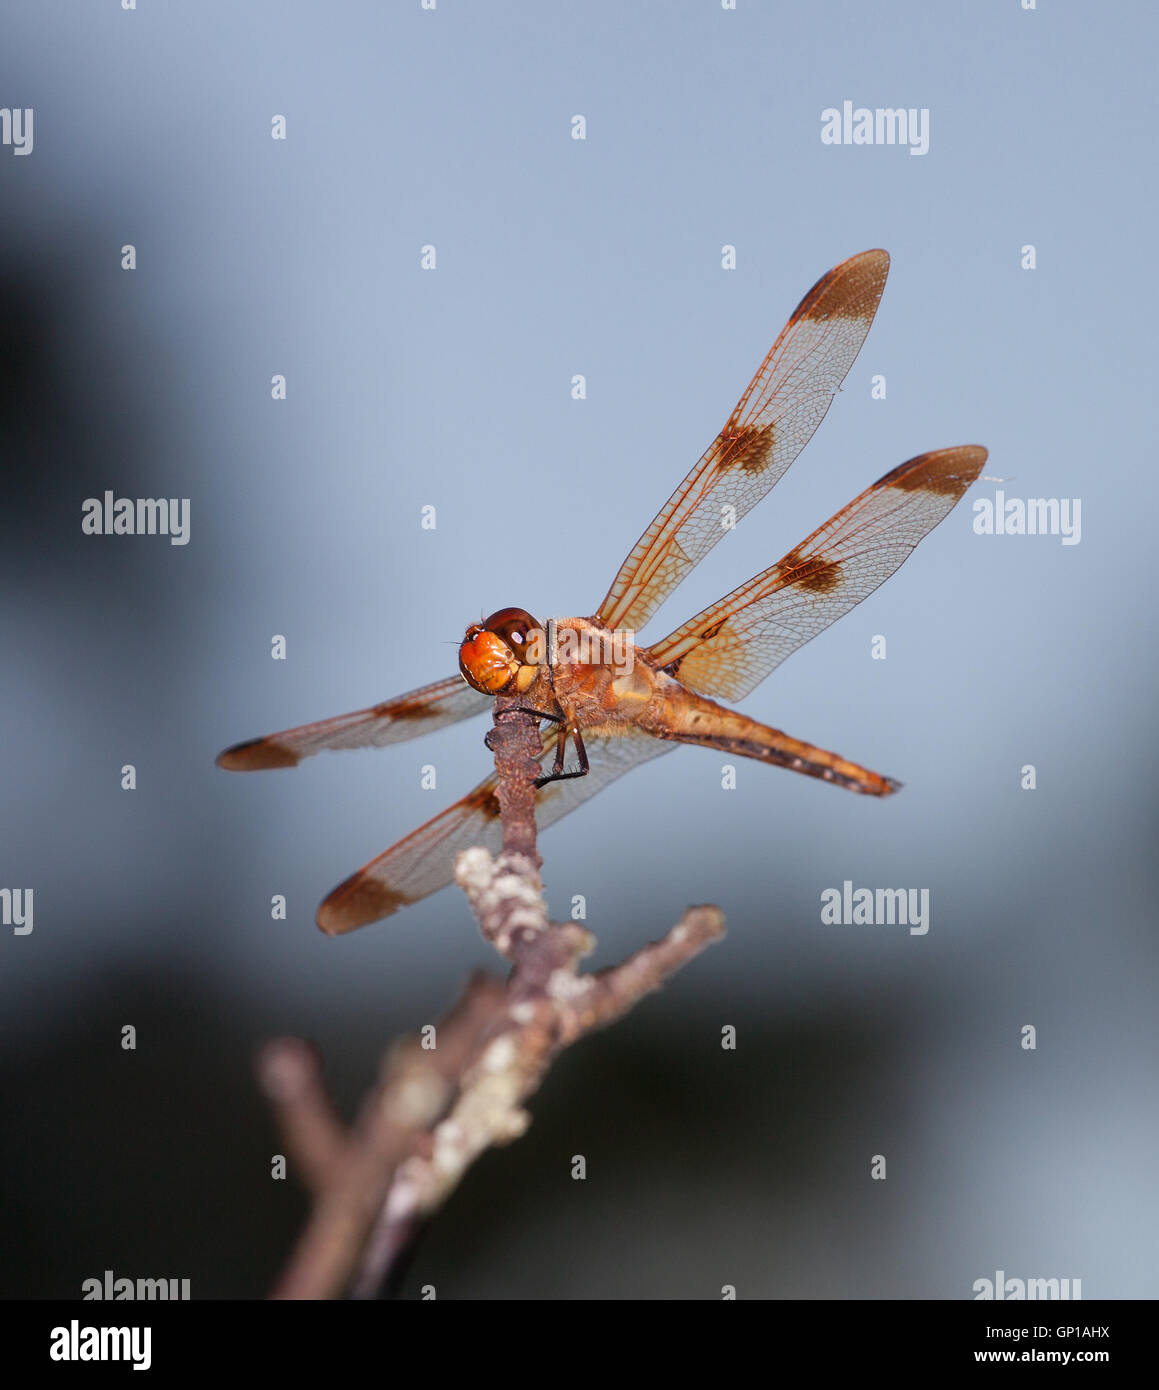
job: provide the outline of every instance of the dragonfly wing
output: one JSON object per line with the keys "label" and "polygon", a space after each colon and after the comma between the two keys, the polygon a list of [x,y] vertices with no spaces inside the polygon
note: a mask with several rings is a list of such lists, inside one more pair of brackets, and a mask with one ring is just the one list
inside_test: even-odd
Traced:
{"label": "dragonfly wing", "polygon": [[369,708],[240,743],[220,753],[216,763],[227,770],[246,771],[296,766],[302,759],[321,751],[383,746],[431,732],[490,709],[493,699],[471,688],[459,674]]}
{"label": "dragonfly wing", "polygon": [[873,320],[885,283],[890,258],[884,250],[871,250],[848,259],[822,277],[801,302],[762,363],[719,435],[647,528],[623,564],[596,616],[612,628],[639,631],[653,612],[729,528],[767,494],[808,443],[853,364]]}
{"label": "dragonfly wing", "polygon": [[[455,857],[461,850],[477,845],[498,853],[502,837],[496,778],[493,773],[464,797],[374,859],[333,890],[318,909],[317,923],[326,934],[339,935],[393,914],[401,907],[418,901],[452,882]],[[677,746],[638,732],[610,737],[585,730],[583,735],[590,769],[586,776],[548,783],[536,793],[536,821],[541,830],[557,821],[632,768]],[[546,767],[553,758],[559,731],[554,727],[546,731],[541,761]]]}
{"label": "dragonfly wing", "polygon": [[739,700],[749,693],[787,657],[867,597],[903,563],[920,541],[948,514],[981,472],[988,451],[976,445],[926,453],[900,465],[867,489],[776,564],[709,607],[647,650],[650,657],[689,688],[711,697]]}

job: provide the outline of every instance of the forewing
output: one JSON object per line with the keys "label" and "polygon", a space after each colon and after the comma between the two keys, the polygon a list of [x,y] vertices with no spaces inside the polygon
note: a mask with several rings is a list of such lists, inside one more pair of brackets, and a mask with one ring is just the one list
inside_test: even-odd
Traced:
{"label": "forewing", "polygon": [[980,472],[988,454],[983,447],[963,446],[924,454],[900,465],[867,489],[785,557],[648,649],[649,655],[685,685],[702,694],[736,701],[746,695],[787,657],[868,596],[901,565],[922,538],[948,514]]}
{"label": "forewing", "polygon": [[726,524],[743,516],[774,486],[811,438],[856,358],[876,312],[890,263],[885,250],[871,250],[846,260],[819,280],[797,307],[716,439],[663,507],[624,562],[597,614],[612,628],[639,631],[657,607],[726,532]]}
{"label": "forewing", "polygon": [[[478,844],[497,854],[502,840],[496,777],[492,774],[457,802],[364,866],[330,893],[318,910],[317,921],[322,930],[334,936],[392,915],[399,908],[418,901],[452,882],[455,857],[462,850]],[[605,737],[583,731],[590,769],[586,776],[551,783],[536,792],[536,823],[542,831],[632,768],[677,746],[637,732],[624,736]],[[554,727],[546,732],[541,760],[545,766],[553,755],[559,733]]]}
{"label": "forewing", "polygon": [[216,764],[228,770],[244,771],[296,766],[302,759],[324,750],[338,750],[380,746],[400,742],[441,728],[491,708],[494,698],[475,691],[459,674],[369,708],[237,744],[220,754]]}

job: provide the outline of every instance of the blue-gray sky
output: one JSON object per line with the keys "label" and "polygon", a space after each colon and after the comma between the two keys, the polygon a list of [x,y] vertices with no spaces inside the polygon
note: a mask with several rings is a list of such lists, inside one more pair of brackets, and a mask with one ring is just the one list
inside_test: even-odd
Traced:
{"label": "blue-gray sky", "polygon": [[[432,1019],[487,952],[454,890],[342,941],[313,927],[315,904],[342,877],[472,785],[488,768],[480,721],[397,749],[320,757],[294,771],[233,778],[213,768],[216,751],[241,738],[356,708],[451,673],[464,625],[507,603],[542,614],[592,612],[630,545],[718,429],[792,308],[818,275],[857,250],[887,247],[893,267],[874,329],[830,415],[789,475],[681,587],[644,634],[658,636],[777,558],[874,479],[914,453],[960,443],[987,445],[989,475],[892,580],[748,697],[747,712],[902,780],[904,792],[880,803],[752,763],[722,792],[720,757],[690,748],[641,768],[544,838],[546,884],[558,915],[582,892],[605,964],[664,931],[690,901],[723,906],[728,938],[550,1081],[525,1144],[492,1159],[449,1211],[414,1275],[467,1295],[680,1295],[969,1297],[979,1276],[1081,1277],[1086,1297],[1157,1295],[1155,1190],[1155,586],[1154,9],[1148,5],[843,3],[450,4],[140,3],[139,9],[56,3],[12,13],[0,66],[0,103],[36,113],[31,155],[0,146],[0,265],[11,461],[3,526],[3,885],[35,888],[34,934],[0,937],[6,1091],[20,1110],[20,1292],[69,1292],[93,1266],[194,1277],[195,1292],[259,1293],[297,1219],[260,1171],[275,1141],[248,1081],[251,1047],[275,1030],[315,1036],[352,1098],[371,1075],[381,1040]],[[81,536],[81,502],[103,493],[190,498],[191,543]],[[820,893],[845,882],[930,890],[929,934],[820,924]],[[1000,487],[1010,496],[1081,499],[1083,538],[975,535],[969,505]],[[821,143],[823,110],[854,106],[929,109],[929,152]],[[173,1120],[154,1200],[192,1209],[207,1170],[220,1198],[188,1227],[144,1212],[130,1178],[159,1108]],[[85,1132],[108,1166],[88,1181],[45,1096],[85,1093]],[[264,1219],[239,1275],[229,1226],[242,1207]],[[233,1097],[229,1134],[191,1121],[224,1087]],[[505,1216],[457,1247],[469,1210],[491,1203]],[[127,1062],[117,1030],[141,1016],[156,1020]],[[577,1193],[566,1163],[589,1153],[600,1179]],[[57,1193],[67,1184],[82,1216],[58,1232]],[[719,1030],[731,1022],[741,1047],[721,1060]],[[289,921],[270,921],[270,894],[288,896]],[[271,634],[287,636],[289,660],[270,661]]]}

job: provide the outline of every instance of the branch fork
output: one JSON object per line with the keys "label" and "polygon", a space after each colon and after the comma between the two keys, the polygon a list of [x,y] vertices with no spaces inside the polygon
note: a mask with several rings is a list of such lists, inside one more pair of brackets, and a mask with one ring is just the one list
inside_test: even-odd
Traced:
{"label": "branch fork", "polygon": [[714,906],[691,907],[661,940],[645,946],[622,964],[593,974],[579,974],[579,963],[595,948],[595,936],[580,923],[551,923],[544,900],[534,812],[542,746],[537,718],[500,696],[487,742],[495,756],[504,847],[496,859],[480,847],[463,851],[456,862],[455,879],[466,895],[484,936],[513,967],[505,984],[480,972],[472,976],[457,1003],[436,1027],[434,1047],[425,1047],[418,1036],[406,1036],[387,1049],[379,1076],[352,1127],[343,1127],[326,1093],[317,1052],[302,1040],[284,1039],[266,1045],[257,1064],[260,1083],[275,1114],[291,1164],[314,1197],[312,1214],[272,1292],[273,1298],[375,1297],[398,1286],[415,1239],[483,1151],[518,1140],[531,1122],[524,1103],[537,1091],[557,1054],[587,1034],[614,1021],[724,933],[723,914]]}

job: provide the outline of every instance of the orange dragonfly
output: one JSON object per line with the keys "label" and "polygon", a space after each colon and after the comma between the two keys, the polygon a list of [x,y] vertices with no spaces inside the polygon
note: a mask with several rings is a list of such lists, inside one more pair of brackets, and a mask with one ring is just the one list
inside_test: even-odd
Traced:
{"label": "orange dragonfly", "polygon": [[[718,704],[744,698],[787,657],[874,591],[958,502],[986,461],[986,449],[969,445],[921,454],[887,473],[781,559],[656,643],[636,647],[633,635],[729,528],[769,492],[809,441],[856,358],[877,310],[889,267],[887,252],[873,249],[848,259],[820,279],[798,305],[716,439],[658,513],[627,557],[594,617],[538,621],[523,609],[505,608],[468,628],[460,648],[460,674],[360,711],[238,744],[219,755],[218,765],[236,771],[289,767],[322,750],[379,746],[400,742],[486,711],[497,693],[514,694],[542,719],[544,773],[536,796],[540,828],[556,821],[630,769],[685,742],[787,768],[869,796],[889,796],[900,783]],[[363,867],[330,893],[317,911],[318,926],[338,935],[391,915],[451,882],[456,852],[477,844],[497,852],[501,839],[496,776],[489,776],[467,795]],[[577,766],[566,769],[568,744],[575,747]]]}

